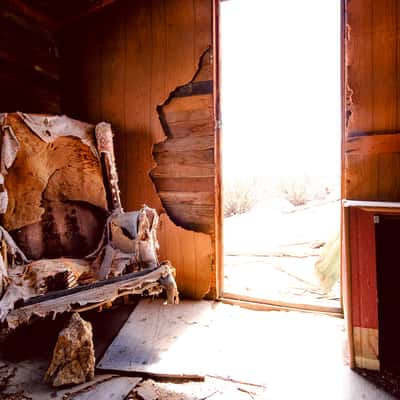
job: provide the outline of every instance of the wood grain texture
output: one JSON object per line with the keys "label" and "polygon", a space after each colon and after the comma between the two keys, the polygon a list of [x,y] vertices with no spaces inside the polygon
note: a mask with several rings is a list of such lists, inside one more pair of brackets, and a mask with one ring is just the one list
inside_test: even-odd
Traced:
{"label": "wood grain texture", "polygon": [[[342,195],[345,199],[394,202],[400,201],[400,148],[399,144],[400,118],[399,106],[400,92],[399,82],[400,60],[399,54],[400,38],[398,34],[400,26],[400,3],[395,0],[345,0],[344,70],[344,113],[345,117],[342,142],[343,146]],[[355,356],[351,363],[361,367],[376,369],[380,365],[376,358],[361,354],[365,337],[358,329],[378,330],[378,322],[376,275],[375,234],[372,209],[367,211],[351,209],[345,212],[348,217],[343,220],[343,231],[347,232],[343,246],[342,276],[347,277],[347,313],[350,330],[354,328],[353,343]]]}
{"label": "wood grain texture", "polygon": [[399,30],[400,6],[396,0],[368,1],[355,0],[346,2],[346,17],[347,29],[345,54],[347,99],[346,114],[351,116],[347,122],[344,139],[345,161],[344,179],[345,185],[345,197],[349,199],[395,201],[400,197],[400,174],[396,172],[400,164],[399,141],[397,134],[400,129],[399,100],[400,94],[399,81],[400,59],[398,51],[400,43]]}
{"label": "wood grain texture", "polygon": [[[157,165],[151,170],[151,176],[161,199],[163,205],[174,223],[184,228],[206,233],[215,233],[215,186],[216,166],[214,162],[215,146],[215,132],[213,127],[214,115],[214,106],[212,93],[213,87],[207,84],[212,81],[212,53],[210,47],[201,56],[198,69],[190,82],[175,89],[164,103],[157,110],[166,136],[165,140],[153,146],[153,156]],[[176,178],[210,178],[208,187],[204,187],[203,191],[193,193],[187,188],[182,188],[179,196],[173,195],[175,185],[172,181]],[[170,186],[164,184],[161,189],[157,178],[169,178]]]}
{"label": "wood grain texture", "polygon": [[349,233],[351,273],[351,285],[352,291],[351,295],[352,313],[352,323],[354,327],[378,329],[377,285],[376,274],[376,260],[375,237],[375,231],[373,219],[373,213],[369,213],[353,207],[350,211],[349,221],[350,229]]}
{"label": "wood grain texture", "polygon": [[97,308],[103,304],[109,303],[122,296],[132,294],[142,294],[145,289],[149,293],[160,294],[162,290],[159,280],[168,271],[164,265],[160,267],[149,271],[144,270],[139,272],[130,273],[119,277],[104,280],[70,289],[60,290],[29,298],[20,308],[14,308],[6,317],[8,329],[12,330],[23,324],[28,324],[37,317],[43,318],[47,315],[55,315],[71,311],[82,312]]}
{"label": "wood grain texture", "polygon": [[379,334],[377,329],[355,327],[353,332],[354,336],[355,366],[359,368],[371,370],[380,370],[379,353],[378,345],[379,343]]}
{"label": "wood grain texture", "polygon": [[194,344],[203,342],[207,331],[206,327],[210,322],[212,306],[210,302],[185,302],[172,307],[164,306],[161,301],[144,300],[140,302],[98,364],[97,369],[109,371],[121,371],[127,373],[137,373],[160,377],[204,379],[204,371],[206,356],[204,351],[196,351]]}
{"label": "wood grain texture", "polygon": [[[176,88],[190,82],[197,70],[200,56],[212,43],[212,0],[139,0],[135,1],[119,0],[103,10],[79,23],[67,27],[61,34],[61,52],[63,63],[63,109],[69,115],[92,122],[104,119],[112,123],[115,130],[115,143],[117,163],[123,207],[127,210],[138,209],[145,203],[163,213],[164,209],[154,185],[162,192],[214,192],[214,178],[206,164],[213,162],[213,122],[209,117],[211,110],[203,105],[195,112],[177,107],[171,115],[171,124],[176,132],[176,138],[182,138],[187,147],[193,142],[198,143],[192,148],[183,148],[175,153],[175,161],[169,161],[163,151],[159,153],[162,170],[153,183],[148,174],[155,164],[152,155],[152,145],[164,141],[165,134],[159,121],[156,110]],[[178,285],[183,295],[200,298],[206,294],[210,286],[210,272],[213,267],[214,244],[211,238],[177,227],[169,220],[167,229],[160,229],[159,240],[163,257],[171,259],[177,269]],[[168,175],[172,164],[180,164],[192,156],[194,150],[196,154],[192,160],[202,165],[201,177],[193,171],[193,165],[187,164],[186,176],[182,171],[172,177]],[[201,118],[182,122],[180,117],[188,115]]]}
{"label": "wood grain texture", "polygon": [[86,388],[80,392],[71,393],[70,400],[96,400],[101,399],[124,400],[131,391],[141,382],[142,378],[128,377],[114,377],[105,381],[93,385],[91,388],[89,384],[87,388]]}
{"label": "wood grain texture", "polygon": [[167,214],[161,214],[158,235],[158,236],[165,239],[160,247],[160,258],[170,260],[174,266],[186,266],[183,268],[177,268],[176,273],[176,279],[180,294],[184,297],[189,297],[197,299],[201,299],[209,291],[214,255],[212,238],[207,234],[190,231],[184,229],[176,226],[171,220]]}
{"label": "wood grain texture", "polygon": [[400,134],[396,133],[397,134],[383,134],[368,136],[363,136],[352,138],[347,141],[345,145],[345,154],[360,155],[385,154],[390,153],[400,153]]}
{"label": "wood grain texture", "polygon": [[353,0],[347,2],[347,13],[348,35],[346,56],[347,66],[347,83],[353,92],[353,113],[349,122],[349,135],[366,132],[387,132],[399,130],[399,117],[398,104],[399,94],[398,75],[399,65],[398,48],[400,39],[398,35],[400,10],[397,0],[383,0],[378,2],[371,0]]}
{"label": "wood grain texture", "polygon": [[223,222],[224,218],[223,211],[223,197],[222,193],[223,189],[222,174],[222,143],[221,104],[220,93],[221,95],[221,60],[220,27],[221,23],[220,16],[220,0],[213,0],[213,48],[213,55],[214,65],[213,72],[214,94],[213,98],[214,104],[215,120],[217,123],[215,129],[215,142],[214,157],[216,165],[216,174],[214,182],[215,204],[215,234],[214,239],[216,244],[215,249],[215,268],[212,270],[211,285],[210,291],[208,295],[210,299],[220,298],[224,290],[224,261],[223,238]]}

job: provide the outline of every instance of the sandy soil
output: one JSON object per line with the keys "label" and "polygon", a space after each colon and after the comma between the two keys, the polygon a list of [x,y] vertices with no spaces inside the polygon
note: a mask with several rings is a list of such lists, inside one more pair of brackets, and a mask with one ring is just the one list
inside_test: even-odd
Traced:
{"label": "sandy soil", "polygon": [[317,304],[333,306],[339,306],[340,290],[338,282],[329,294],[324,293],[314,272],[314,267],[322,252],[324,244],[336,234],[339,228],[340,218],[340,201],[332,199],[309,203],[305,206],[295,207],[283,199],[274,199],[267,202],[260,203],[247,213],[226,218],[224,222],[224,240],[225,262],[224,268],[225,282],[225,291],[260,298],[306,304]]}

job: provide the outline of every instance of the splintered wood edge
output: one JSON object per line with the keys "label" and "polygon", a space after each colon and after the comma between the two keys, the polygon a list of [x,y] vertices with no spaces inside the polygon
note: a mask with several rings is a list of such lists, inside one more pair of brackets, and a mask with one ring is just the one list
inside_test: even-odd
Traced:
{"label": "splintered wood edge", "polygon": [[148,372],[140,370],[133,369],[129,370],[128,369],[110,368],[103,368],[100,363],[96,366],[96,370],[100,371],[103,373],[118,374],[118,375],[139,377],[146,378],[170,379],[182,381],[188,380],[201,382],[205,380],[206,375],[196,374],[183,374]]}
{"label": "splintered wood edge", "polygon": [[136,276],[129,279],[105,284],[101,286],[79,291],[78,292],[36,303],[12,310],[7,316],[6,320],[8,324],[8,328],[12,330],[24,323],[28,323],[33,316],[43,317],[52,314],[54,319],[57,314],[74,311],[81,312],[95,308],[102,304],[113,301],[119,297],[129,294],[142,294],[145,290],[152,294],[160,294],[163,288],[159,281],[165,274],[169,273],[168,267],[162,265],[161,267],[141,277]]}

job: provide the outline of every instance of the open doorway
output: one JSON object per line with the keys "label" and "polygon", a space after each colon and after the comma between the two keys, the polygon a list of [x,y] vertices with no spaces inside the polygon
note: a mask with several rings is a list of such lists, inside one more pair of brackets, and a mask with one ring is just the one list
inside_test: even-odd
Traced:
{"label": "open doorway", "polygon": [[222,148],[224,192],[224,295],[245,299],[256,299],[279,304],[334,310],[341,310],[339,245],[340,217],[340,128],[341,124],[340,97],[340,0],[230,0],[221,2],[221,104],[223,124]]}

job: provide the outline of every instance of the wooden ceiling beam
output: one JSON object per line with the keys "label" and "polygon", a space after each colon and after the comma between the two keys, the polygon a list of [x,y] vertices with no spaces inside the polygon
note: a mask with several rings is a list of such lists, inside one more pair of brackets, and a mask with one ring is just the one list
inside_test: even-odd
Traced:
{"label": "wooden ceiling beam", "polygon": [[109,6],[117,1],[118,0],[96,0],[79,12],[79,14],[73,16],[64,21],[62,27],[69,25],[81,19],[89,16],[93,14],[98,12],[108,6]]}
{"label": "wooden ceiling beam", "polygon": [[43,13],[35,8],[27,4],[27,2],[20,0],[5,0],[5,5],[9,8],[28,20],[43,28],[49,32],[53,32],[59,28],[59,24],[52,18],[48,15]]}

